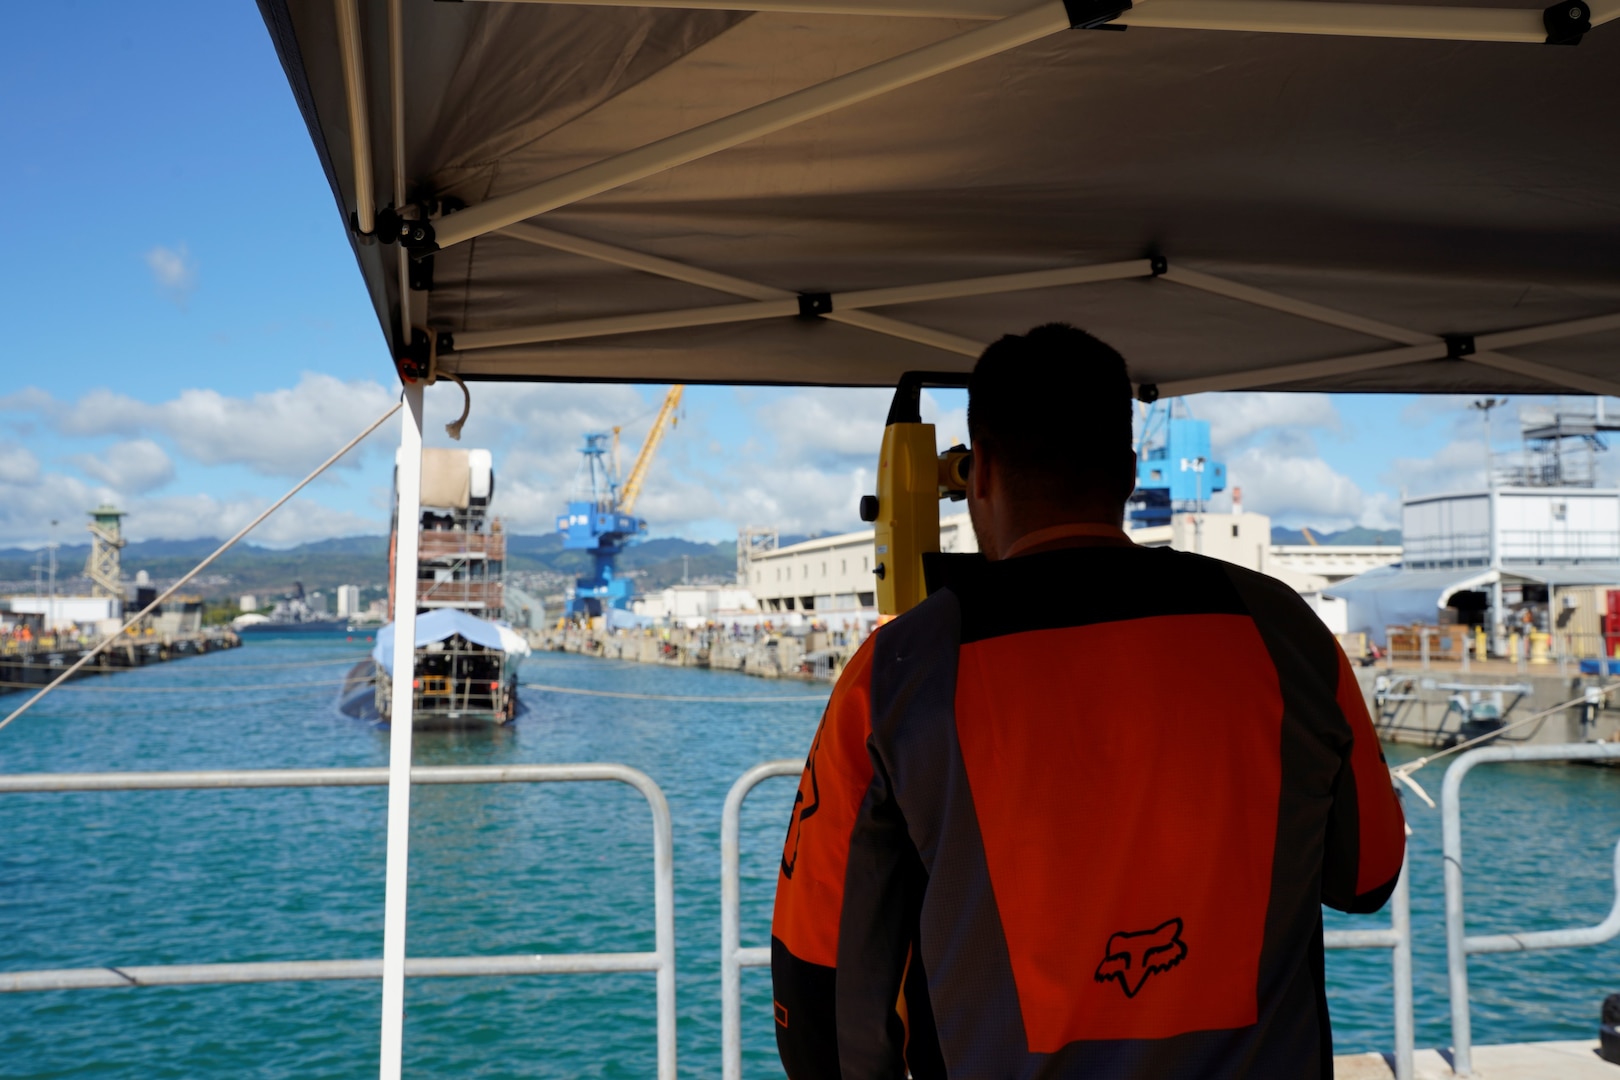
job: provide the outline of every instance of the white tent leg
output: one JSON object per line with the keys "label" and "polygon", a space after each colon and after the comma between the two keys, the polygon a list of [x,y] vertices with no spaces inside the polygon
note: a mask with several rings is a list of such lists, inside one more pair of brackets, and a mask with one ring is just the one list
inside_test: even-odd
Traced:
{"label": "white tent leg", "polygon": [[380,1080],[400,1080],[402,1064],[403,1014],[406,943],[407,879],[410,815],[415,637],[424,386],[413,382],[404,388],[405,411],[402,418],[401,451],[397,466],[398,505],[394,586],[395,599],[393,672],[390,705],[390,747],[386,852]]}
{"label": "white tent leg", "polygon": [[1070,18],[1061,0],[1049,0],[1030,10],[835,78],[584,167],[529,188],[489,200],[435,221],[437,243],[443,248],[704,157],[1069,29]]}

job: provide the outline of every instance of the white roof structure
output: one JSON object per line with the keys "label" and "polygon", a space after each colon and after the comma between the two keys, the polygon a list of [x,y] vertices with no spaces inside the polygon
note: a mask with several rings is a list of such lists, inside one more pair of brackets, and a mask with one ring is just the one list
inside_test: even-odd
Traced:
{"label": "white roof structure", "polygon": [[1348,3],[1305,0],[613,0],[442,3],[261,0],[261,8],[322,162],[385,336],[408,372],[511,379],[890,385],[912,368],[961,377],[984,344],[1003,333],[1062,318],[1094,331],[1124,352],[1146,397],[1225,389],[1618,393],[1620,140],[1605,137],[1620,65],[1619,0],[1570,0],[1546,9],[1516,3]]}

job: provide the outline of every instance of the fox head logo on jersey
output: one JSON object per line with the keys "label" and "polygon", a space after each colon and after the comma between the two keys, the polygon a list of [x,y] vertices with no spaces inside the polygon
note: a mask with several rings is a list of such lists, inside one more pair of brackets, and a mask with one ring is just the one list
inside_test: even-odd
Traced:
{"label": "fox head logo on jersey", "polygon": [[1134,998],[1150,974],[1167,972],[1181,962],[1187,954],[1187,945],[1180,939],[1184,924],[1180,918],[1174,918],[1150,930],[1134,932],[1118,932],[1111,935],[1107,943],[1105,954],[1094,975],[1098,983],[1116,979],[1128,998]]}

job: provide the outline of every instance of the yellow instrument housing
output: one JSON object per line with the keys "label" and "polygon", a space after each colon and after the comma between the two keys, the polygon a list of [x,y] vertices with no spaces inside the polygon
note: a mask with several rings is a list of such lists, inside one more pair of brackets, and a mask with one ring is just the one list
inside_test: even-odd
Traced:
{"label": "yellow instrument housing", "polygon": [[936,447],[935,426],[924,422],[889,423],[884,432],[877,475],[877,517],[874,523],[876,598],[880,615],[899,615],[920,603],[926,596],[922,555],[939,551],[939,502],[941,495],[941,464]]}

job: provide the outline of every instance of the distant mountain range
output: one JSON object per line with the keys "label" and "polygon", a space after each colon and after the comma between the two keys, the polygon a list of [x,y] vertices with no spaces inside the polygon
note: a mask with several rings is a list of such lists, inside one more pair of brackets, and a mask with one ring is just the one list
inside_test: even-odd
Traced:
{"label": "distant mountain range", "polygon": [[[1310,534],[1318,545],[1398,545],[1402,542],[1400,529],[1372,529],[1358,526],[1335,532],[1323,532],[1312,529]],[[1274,526],[1271,533],[1271,543],[1283,545],[1308,545],[1312,540],[1305,535],[1305,530]]]}
{"label": "distant mountain range", "polygon": [[[386,587],[388,541],[382,536],[357,536],[311,542],[282,550],[243,543],[222,557],[198,581],[195,591],[214,598],[250,592],[272,597],[291,590],[294,582],[302,582],[307,590],[330,590],[341,584]],[[673,538],[657,538],[630,547],[619,560],[622,570],[640,573],[639,589],[651,590],[686,581],[733,581],[736,565],[735,542],[702,543]],[[128,578],[143,569],[156,581],[174,580],[214,550],[221,541],[214,539],[133,541],[123,551],[123,565]],[[581,551],[564,551],[559,534],[530,535],[508,534],[508,570],[538,571],[573,577],[589,569],[589,556]],[[28,549],[0,548],[0,592],[30,591],[40,552]],[[1317,543],[1325,545],[1400,544],[1400,531],[1358,527],[1334,532],[1311,532]],[[85,588],[82,571],[89,549],[86,543],[62,546],[58,552],[58,589],[65,593]],[[1303,530],[1278,527],[1272,529],[1273,544],[1309,544]],[[783,546],[805,538],[783,536]]]}
{"label": "distant mountain range", "polygon": [[[271,549],[244,542],[225,554],[200,577],[194,590],[206,596],[226,596],[249,592],[273,596],[289,591],[297,580],[308,590],[330,590],[341,584],[385,586],[387,574],[387,537],[357,536],[312,542],[285,549]],[[690,579],[734,579],[736,562],[734,542],[707,544],[672,538],[649,539],[628,549],[620,559],[621,570],[642,573],[641,588],[654,589]],[[172,580],[188,571],[222,543],[218,539],[136,541],[127,545],[121,556],[126,578],[144,569],[155,581]],[[590,558],[585,552],[563,550],[560,535],[508,535],[508,569],[512,571],[546,571],[571,577],[589,568]],[[30,590],[41,552],[17,548],[0,549],[0,591]],[[62,545],[57,554],[59,591],[68,592],[85,585],[81,575],[89,550],[88,544]]]}

